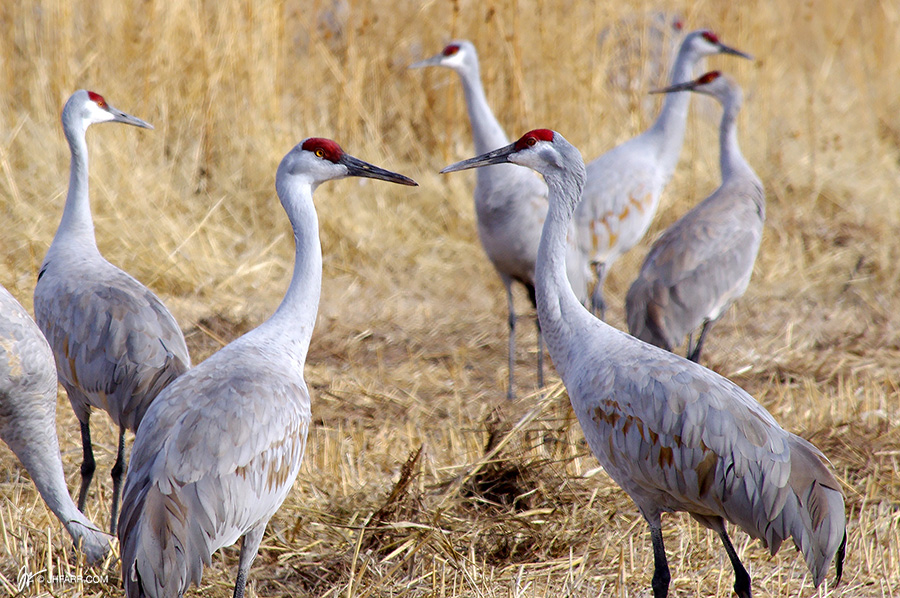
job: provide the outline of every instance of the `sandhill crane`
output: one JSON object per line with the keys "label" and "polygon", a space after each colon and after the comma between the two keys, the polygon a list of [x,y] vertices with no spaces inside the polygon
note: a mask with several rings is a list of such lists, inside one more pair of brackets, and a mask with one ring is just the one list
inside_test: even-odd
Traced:
{"label": "sandhill crane", "polygon": [[301,464],[310,420],[310,397],[302,373],[316,317],[321,288],[322,260],[316,211],[312,199],[313,190],[322,182],[352,176],[379,179],[406,185],[416,185],[415,181],[348,156],[334,141],[310,137],[293,148],[282,160],[276,174],[276,190],[295,233],[295,262],[292,280],[281,305],[267,321],[222,349],[168,386],[150,407],[136,435],[125,491],[118,535],[122,549],[122,574],[127,596],[180,596],[191,583],[200,584],[202,569],[216,550],[242,539],[234,597],[241,597],[267,523],[288,494]]}
{"label": "sandhill crane", "polygon": [[68,492],[65,480],[56,431],[57,378],[52,352],[45,338],[27,312],[5,288],[0,285],[0,436],[22,463],[48,507],[57,517],[85,556],[88,563],[94,563],[103,559],[109,549],[109,539],[77,509]]}
{"label": "sandhill crane", "polygon": [[655,100],[646,94],[647,89],[664,86],[669,64],[675,54],[684,34],[684,18],[678,13],[656,10],[649,12],[633,12],[625,15],[604,28],[596,37],[601,55],[608,57],[605,78],[610,95],[609,101],[614,102],[624,110],[640,110],[642,114],[648,117],[655,112]]}
{"label": "sandhill crane", "polygon": [[[576,209],[574,220],[582,252],[589,256],[597,277],[591,299],[593,311],[604,318],[605,308],[602,288],[611,265],[643,237],[655,214],[663,190],[674,172],[683,144],[690,93],[673,93],[666,96],[656,121],[651,127],[639,135],[615,147],[589,163],[583,199]],[[706,56],[724,53],[751,59],[749,55],[723,44],[711,30],[696,30],[687,35],[681,45],[671,72],[671,84],[692,80],[696,64]]]}
{"label": "sandhill crane", "polygon": [[734,383],[693,362],[643,342],[602,322],[584,308],[565,281],[565,234],[584,186],[585,170],[580,153],[559,134],[542,128],[528,133],[513,144],[443,169],[447,172],[505,162],[528,166],[542,173],[550,189],[550,208],[542,235],[537,266],[537,308],[551,358],[561,376],[589,446],[610,476],[629,494],[650,526],[655,565],[652,585],[656,598],[668,595],[669,573],[661,528],[661,513],[683,510],[720,536],[735,572],[735,592],[742,598],[750,598],[750,580],[726,533],[725,520],[735,524],[775,552],[789,536],[803,554],[816,586],[821,583],[832,560],[836,557],[837,580],[841,575],[846,536],[843,496],[823,454],[810,443],[782,429],[761,405]]}
{"label": "sandhill crane", "polygon": [[[514,398],[515,327],[516,321],[512,290],[513,280],[523,285],[534,306],[534,272],[541,227],[547,212],[547,187],[532,171],[506,163],[477,171],[474,201],[478,232],[481,244],[500,277],[506,291],[509,317],[508,399]],[[442,52],[428,59],[412,64],[410,68],[441,66],[455,70],[463,85],[476,153],[482,153],[507,145],[509,139],[488,105],[480,77],[478,56],[474,45],[466,40],[456,40],[447,45]],[[592,276],[586,253],[582,254],[574,240],[573,227],[567,255],[567,270],[569,279],[577,295],[587,301],[588,286]],[[540,324],[536,321],[538,344],[538,385],[543,387],[543,346]]]}
{"label": "sandhill crane", "polygon": [[88,188],[88,155],[85,134],[91,123],[118,122],[145,128],[153,128],[147,122],[113,108],[96,92],[78,90],[67,100],[62,115],[62,124],[71,152],[69,188],[61,221],[41,268],[34,294],[35,319],[53,349],[59,380],[65,389],[80,424],[83,449],[78,507],[82,512],[95,468],[89,423],[92,407],[107,411],[120,430],[116,462],[112,470],[113,488],[110,528],[115,535],[118,501],[125,467],[124,448],[125,429],[136,430],[146,409],[162,388],[190,367],[190,359],[183,335],[175,320],[157,296],[131,276],[104,259],[98,249],[91,215]]}
{"label": "sandhill crane", "polygon": [[722,183],[714,192],[670,227],[655,241],[626,297],[626,311],[629,330],[633,336],[670,351],[696,328],[703,325],[694,348],[688,336],[687,358],[698,363],[703,341],[710,327],[747,288],[760,244],[765,216],[765,199],[762,183],[740,152],[737,136],[736,118],[742,102],[741,88],[734,80],[715,70],[693,81],[668,87],[658,91],[668,93],[687,90],[710,95],[722,103],[723,111],[720,128],[720,164]]}

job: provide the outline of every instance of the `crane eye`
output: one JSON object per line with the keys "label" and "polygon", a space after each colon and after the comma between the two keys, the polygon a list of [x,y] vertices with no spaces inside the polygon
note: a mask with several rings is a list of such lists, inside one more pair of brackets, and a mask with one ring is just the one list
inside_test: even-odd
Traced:
{"label": "crane eye", "polygon": [[317,148],[315,151],[315,155],[320,158],[323,158],[325,155],[325,153],[323,149],[321,148]]}
{"label": "crane eye", "polygon": [[532,137],[528,137],[526,140],[527,145],[531,146],[535,145],[537,141],[536,138]]}
{"label": "crane eye", "polygon": [[98,106],[103,109],[107,109],[108,106],[104,98],[100,95],[92,91],[88,91],[88,95],[90,100],[94,102]]}

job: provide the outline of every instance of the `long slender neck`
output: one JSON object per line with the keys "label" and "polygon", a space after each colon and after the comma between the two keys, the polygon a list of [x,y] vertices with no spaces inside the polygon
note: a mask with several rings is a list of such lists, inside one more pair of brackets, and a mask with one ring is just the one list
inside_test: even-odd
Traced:
{"label": "long slender neck", "polygon": [[283,186],[279,186],[278,192],[293,229],[295,244],[295,263],[290,285],[281,303],[273,315],[256,330],[264,329],[270,334],[285,337],[292,357],[302,366],[305,360],[316,319],[321,291],[322,267],[322,257],[317,216],[312,199],[313,188],[307,183],[290,179]]}
{"label": "long slender neck", "polygon": [[[683,144],[691,92],[684,91],[666,94],[659,114],[653,125],[648,129],[647,134],[657,139],[660,151],[660,159],[663,163],[665,170],[671,174],[674,170],[677,164]],[[689,42],[684,42],[680,48],[670,74],[670,85],[685,82],[692,79],[695,66],[700,58],[695,51],[691,49]]]}
{"label": "long slender neck", "polygon": [[44,418],[38,417],[44,407],[38,404],[32,404],[30,419],[18,423],[28,426],[30,432],[21,436],[15,435],[10,445],[31,477],[35,485],[48,507],[64,525],[76,545],[81,537],[84,541],[84,547],[90,554],[99,551],[106,542],[94,524],[87,519],[77,508],[69,494],[60,457],[58,442],[55,432],[55,416]]}
{"label": "long slender neck", "polygon": [[[477,65],[473,68],[457,71],[462,81],[472,132],[476,154],[482,154],[507,145],[510,141],[488,105],[480,77],[480,72]],[[504,196],[495,194],[495,190],[513,185],[524,178],[534,176],[529,172],[512,164],[499,164],[476,169],[476,187],[474,197],[477,211],[485,210],[490,211],[499,207],[492,204],[499,199],[502,203]],[[516,209],[516,206],[503,205],[503,209]]]}
{"label": "long slender neck", "polygon": [[476,154],[482,154],[507,145],[509,141],[504,131],[488,105],[481,81],[479,69],[475,67],[470,69],[457,71],[462,81],[473,137]]}
{"label": "long slender neck", "polygon": [[85,128],[76,123],[64,123],[64,131],[71,151],[70,174],[68,192],[62,217],[54,240],[75,239],[80,243],[96,249],[96,242],[90,208],[88,184],[88,153],[85,135]]}
{"label": "long slender neck", "polygon": [[740,150],[738,141],[736,119],[741,106],[741,97],[734,95],[729,95],[723,103],[723,113],[720,128],[720,165],[723,182],[733,175],[747,175],[756,176],[752,169],[744,158]]}
{"label": "long slender neck", "polygon": [[[565,351],[564,339],[572,334],[572,326],[578,326],[576,319],[581,314],[589,316],[573,290],[567,276],[566,263],[567,244],[566,239],[568,229],[577,201],[581,197],[584,184],[584,166],[580,164],[580,172],[573,176],[544,176],[549,188],[550,199],[548,215],[543,227],[536,266],[536,287],[537,309],[542,332],[554,359],[554,364],[564,377],[566,364],[560,357]],[[579,165],[572,165],[577,171]]]}

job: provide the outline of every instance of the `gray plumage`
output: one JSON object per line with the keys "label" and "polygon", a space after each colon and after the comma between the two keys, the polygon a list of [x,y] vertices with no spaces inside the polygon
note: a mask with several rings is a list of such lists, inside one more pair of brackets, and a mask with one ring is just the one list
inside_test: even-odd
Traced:
{"label": "gray plumage", "polygon": [[765,201],[762,183],[740,152],[737,138],[736,119],[742,100],[741,87],[730,78],[715,71],[706,74],[696,80],[660,90],[666,92],[689,90],[710,95],[722,103],[723,109],[720,131],[720,162],[722,182],[715,192],[687,213],[669,228],[655,241],[626,297],[626,311],[629,330],[633,336],[667,350],[679,345],[683,338],[698,327],[702,329],[695,345],[688,341],[688,358],[698,362],[703,341],[710,327],[747,288],[760,244],[765,216]]}
{"label": "gray plumage", "polygon": [[[583,198],[576,209],[574,220],[582,252],[588,256],[597,274],[591,299],[592,309],[603,317],[605,306],[603,291],[605,279],[613,263],[639,241],[647,231],[657,210],[662,192],[674,173],[683,144],[690,93],[673,93],[666,96],[656,120],[648,130],[606,152],[588,164]],[[751,56],[723,44],[711,30],[698,30],[688,34],[682,42],[671,71],[670,82],[674,84],[692,80],[696,66],[706,56],[723,53],[747,58]]]}
{"label": "gray plumage", "polygon": [[[523,285],[534,305],[534,273],[541,228],[548,209],[546,184],[530,170],[508,163],[481,169],[476,173],[474,200],[479,238],[486,254],[494,266],[506,290],[508,313],[509,335],[508,369],[509,375],[508,398],[514,398],[515,325],[516,319],[512,291],[513,280]],[[441,66],[455,70],[462,83],[476,152],[480,154],[507,145],[509,139],[488,105],[481,81],[477,52],[473,44],[466,40],[456,40],[447,45],[442,52],[428,59],[412,64],[410,68]],[[573,226],[567,248],[567,276],[576,294],[587,302],[588,286],[592,276],[587,258],[574,238],[575,230]],[[538,321],[538,384],[543,387],[543,346],[540,325]]]}
{"label": "gray plumage", "polygon": [[202,569],[216,550],[242,539],[235,598],[242,596],[249,568],[257,553],[267,522],[284,501],[299,470],[304,452],[310,418],[310,397],[302,373],[315,321],[321,289],[322,261],[317,219],[311,193],[323,181],[358,175],[414,186],[413,180],[375,167],[346,154],[331,140],[307,139],[287,153],[276,173],[276,190],[293,228],[296,246],[294,272],[288,291],[275,313],[257,328],[234,341],[169,385],[150,407],[136,435],[124,496],[119,531],[122,559],[122,575],[127,596],[180,596],[191,583],[200,584]]}
{"label": "gray plumage", "polygon": [[109,550],[109,539],[77,509],[68,492],[65,480],[56,430],[57,379],[52,352],[46,340],[27,312],[6,289],[0,286],[0,437],[11,449],[25,468],[46,504],[61,522],[75,543],[85,555],[88,563],[94,563],[103,559]]}
{"label": "gray plumage", "polygon": [[584,185],[584,165],[579,151],[554,131],[535,130],[510,146],[444,169],[450,171],[508,160],[542,172],[550,190],[550,209],[543,231],[537,267],[537,309],[550,354],[563,380],[589,446],[609,475],[629,494],[650,526],[655,563],[652,585],[656,597],[667,596],[669,575],[661,528],[661,513],[684,510],[720,536],[735,570],[735,590],[741,598],[750,597],[750,578],[738,559],[724,527],[729,520],[774,552],[790,537],[802,553],[817,587],[836,555],[837,580],[841,575],[846,534],[843,496],[823,454],[807,441],[782,429],[762,406],[735,384],[702,366],[643,342],[608,325],[591,315],[575,297],[564,278],[565,233]]}
{"label": "gray plumage", "polygon": [[90,438],[90,415],[93,408],[105,410],[120,429],[117,459],[112,471],[113,491],[110,528],[115,535],[119,492],[124,471],[124,434],[126,429],[136,430],[149,405],[163,388],[190,367],[190,359],[183,335],[172,315],[153,293],[134,278],[103,258],[97,247],[91,215],[88,188],[88,159],[85,132],[92,123],[119,122],[149,128],[150,124],[114,109],[97,93],[79,90],[70,97],[63,110],[62,123],[71,152],[69,189],[61,222],[41,267],[34,295],[35,319],[53,349],[59,380],[65,389],[81,427],[84,457],[78,507],[83,510],[95,466]]}

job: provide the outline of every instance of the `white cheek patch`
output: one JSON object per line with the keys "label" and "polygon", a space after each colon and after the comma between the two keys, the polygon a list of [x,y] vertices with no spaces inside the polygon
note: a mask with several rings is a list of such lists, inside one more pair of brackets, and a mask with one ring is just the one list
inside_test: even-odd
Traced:
{"label": "white cheek patch", "polygon": [[101,108],[95,103],[91,101],[86,104],[88,115],[88,119],[90,122],[97,123],[110,121],[114,119],[114,116],[109,112]]}
{"label": "white cheek patch", "polygon": [[450,56],[444,57],[443,61],[443,65],[449,67],[453,68],[462,67],[464,60],[464,50],[459,50],[454,54]]}

